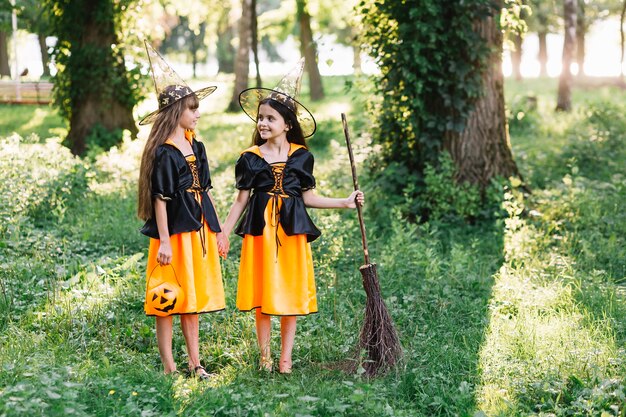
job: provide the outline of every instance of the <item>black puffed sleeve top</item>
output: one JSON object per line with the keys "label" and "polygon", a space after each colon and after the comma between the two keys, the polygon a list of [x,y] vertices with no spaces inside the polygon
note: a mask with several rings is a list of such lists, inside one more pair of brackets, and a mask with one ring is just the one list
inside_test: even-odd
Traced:
{"label": "black puffed sleeve top", "polygon": [[[210,229],[214,232],[221,232],[219,221],[214,207],[207,193],[212,188],[208,161],[204,145],[191,136],[191,145],[196,159],[188,161],[178,149],[169,141],[157,147],[151,180],[152,196],[166,201],[166,208],[169,232],[170,236],[175,234],[199,230],[203,224],[202,219],[205,219]],[[159,239],[159,235],[154,212],[152,217],[148,219],[140,231],[151,238]],[[194,177],[190,164],[194,164],[197,169],[199,184],[194,184]],[[196,199],[196,194],[200,194],[201,199]]]}
{"label": "black puffed sleeve top", "polygon": [[312,154],[303,146],[295,144],[290,144],[290,151],[282,173],[280,192],[276,191],[277,179],[274,174],[271,165],[263,158],[258,146],[254,146],[244,151],[240,156],[235,166],[236,182],[236,187],[241,190],[252,190],[251,196],[242,219],[234,232],[242,237],[247,234],[255,236],[262,236],[265,225],[264,212],[272,198],[282,198],[282,203],[279,216],[280,224],[287,235],[306,234],[309,242],[318,238],[321,234],[308,215],[302,196],[303,192],[315,187],[316,182],[313,174],[314,159]]}

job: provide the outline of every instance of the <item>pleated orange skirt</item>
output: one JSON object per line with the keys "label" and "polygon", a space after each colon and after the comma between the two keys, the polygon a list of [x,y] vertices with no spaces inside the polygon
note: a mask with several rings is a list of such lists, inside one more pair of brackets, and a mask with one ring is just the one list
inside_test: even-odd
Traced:
{"label": "pleated orange skirt", "polygon": [[244,311],[260,308],[262,313],[270,315],[305,315],[318,312],[311,248],[306,235],[287,236],[275,215],[282,204],[282,198],[278,196],[278,205],[270,200],[264,213],[265,227],[262,236],[245,235],[242,245],[236,303],[238,309]]}
{"label": "pleated orange skirt", "polygon": [[[200,232],[195,231],[173,235],[170,238],[172,249],[172,268],[161,268],[161,273],[164,279],[171,282],[178,282],[185,294],[182,310],[178,314],[204,313],[222,310],[225,308],[225,298],[217,245],[216,234],[211,231],[205,221],[204,226],[206,254],[203,254],[202,242]],[[146,278],[146,286],[150,272],[154,270],[157,265],[156,259],[160,243],[159,239],[150,239]]]}

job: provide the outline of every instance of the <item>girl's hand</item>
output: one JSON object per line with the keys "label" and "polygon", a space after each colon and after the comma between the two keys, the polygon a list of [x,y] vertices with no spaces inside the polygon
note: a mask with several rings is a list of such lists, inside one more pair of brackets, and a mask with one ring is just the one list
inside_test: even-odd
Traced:
{"label": "girl's hand", "polygon": [[161,265],[168,265],[171,263],[172,259],[172,251],[170,242],[166,242],[160,242],[159,251],[158,249],[157,258],[157,262]]}
{"label": "girl's hand", "polygon": [[356,208],[356,203],[360,204],[359,205],[359,206],[363,206],[365,198],[363,192],[359,190],[355,190],[357,191],[352,192],[350,196],[346,199],[346,207],[349,208]]}
{"label": "girl's hand", "polygon": [[219,232],[221,233],[217,233],[216,239],[217,238],[218,253],[222,258],[226,259],[229,250],[230,244],[228,237],[225,233]]}

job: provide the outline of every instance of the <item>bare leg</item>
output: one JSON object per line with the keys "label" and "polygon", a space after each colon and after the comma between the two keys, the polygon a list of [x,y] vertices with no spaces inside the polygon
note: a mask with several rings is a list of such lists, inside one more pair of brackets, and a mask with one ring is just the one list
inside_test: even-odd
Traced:
{"label": "bare leg", "polygon": [[186,343],[187,350],[189,361],[189,366],[191,370],[200,365],[199,354],[199,319],[197,314],[186,314],[180,316],[181,326]]}
{"label": "bare leg", "polygon": [[271,325],[271,317],[261,313],[261,308],[256,308],[256,325],[257,337],[260,353],[260,369],[270,371],[272,370],[272,364],[270,347]]}
{"label": "bare leg", "polygon": [[172,349],[172,339],[173,329],[171,316],[165,317],[156,317],[156,330],[157,342],[161,359],[164,369],[165,375],[175,371],[176,371],[176,365],[173,358]]}
{"label": "bare leg", "polygon": [[279,373],[290,373],[292,366],[292,353],[296,330],[296,324],[297,316],[286,316],[281,318],[281,354],[279,364]]}

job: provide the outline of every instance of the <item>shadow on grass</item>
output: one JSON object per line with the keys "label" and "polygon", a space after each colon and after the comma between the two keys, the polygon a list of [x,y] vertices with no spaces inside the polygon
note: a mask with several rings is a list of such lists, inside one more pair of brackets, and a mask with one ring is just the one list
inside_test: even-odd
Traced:
{"label": "shadow on grass", "polygon": [[493,277],[503,262],[503,226],[500,221],[473,226],[422,226],[418,228],[410,226],[394,225],[394,231],[385,245],[382,239],[377,242],[375,250],[382,254],[380,261],[381,284],[391,313],[400,332],[405,351],[405,364],[388,383],[393,384],[394,395],[414,406],[416,416],[471,415],[476,407],[474,388],[480,384],[479,356],[489,322],[489,303],[492,291]]}

